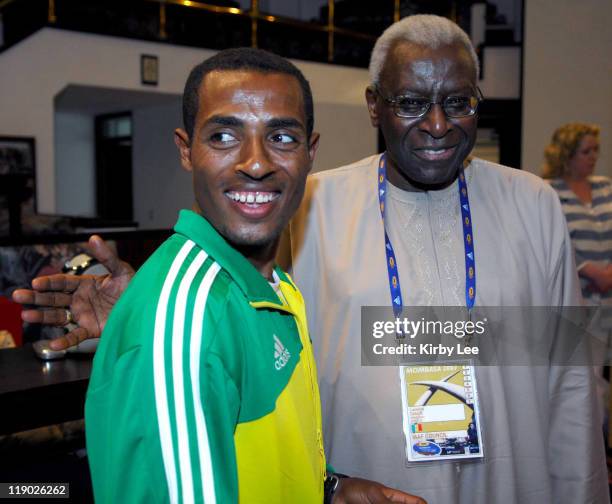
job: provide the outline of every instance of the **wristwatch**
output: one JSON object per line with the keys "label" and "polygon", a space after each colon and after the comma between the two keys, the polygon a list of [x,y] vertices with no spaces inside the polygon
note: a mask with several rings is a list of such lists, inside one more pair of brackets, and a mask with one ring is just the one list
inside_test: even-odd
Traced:
{"label": "wristwatch", "polygon": [[349,476],[339,473],[328,473],[324,483],[324,504],[331,504],[334,494],[338,488],[340,483],[340,479],[348,478]]}
{"label": "wristwatch", "polygon": [[102,275],[110,272],[96,259],[84,253],[82,253],[65,262],[62,272],[71,275],[75,275],[79,276],[84,274],[97,275]]}

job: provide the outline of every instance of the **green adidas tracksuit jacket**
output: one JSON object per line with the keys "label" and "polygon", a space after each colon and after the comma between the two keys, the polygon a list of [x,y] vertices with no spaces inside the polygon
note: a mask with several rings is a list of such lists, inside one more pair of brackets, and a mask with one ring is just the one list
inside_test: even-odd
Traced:
{"label": "green adidas tracksuit jacket", "polygon": [[284,303],[257,270],[198,214],[183,210],[175,227],[175,232],[140,269],[111,313],[96,355],[86,401],[86,423],[87,445],[95,497],[97,503],[234,503],[322,503],[325,466],[322,440],[320,403],[315,364],[307,328],[302,297],[292,281],[278,269]]}

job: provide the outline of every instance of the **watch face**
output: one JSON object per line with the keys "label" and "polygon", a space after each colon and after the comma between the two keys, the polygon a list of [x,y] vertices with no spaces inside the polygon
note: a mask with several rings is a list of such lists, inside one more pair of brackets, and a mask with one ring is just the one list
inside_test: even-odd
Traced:
{"label": "watch face", "polygon": [[63,269],[65,273],[78,275],[82,274],[85,269],[89,266],[94,259],[87,254],[81,253],[83,254],[79,254],[70,260],[66,262]]}
{"label": "watch face", "polygon": [[96,275],[103,275],[109,273],[109,272],[105,266],[98,262],[98,260],[84,253],[76,256],[72,259],[66,262],[63,268],[64,273],[72,275],[81,275],[85,274]]}

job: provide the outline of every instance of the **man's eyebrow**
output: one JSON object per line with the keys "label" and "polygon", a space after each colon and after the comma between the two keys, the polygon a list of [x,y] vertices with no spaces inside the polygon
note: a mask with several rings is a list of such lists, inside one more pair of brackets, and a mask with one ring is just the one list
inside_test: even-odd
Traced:
{"label": "man's eyebrow", "polygon": [[[464,93],[469,93],[475,91],[475,86],[468,84],[455,86],[449,89],[440,90],[442,95],[452,95]],[[395,96],[406,96],[417,95],[425,97],[430,97],[430,90],[424,88],[420,88],[417,86],[412,86],[414,87],[404,89],[396,94]]]}
{"label": "man's eyebrow", "polygon": [[266,126],[269,128],[304,128],[304,126],[301,122],[296,119],[288,117],[289,118],[275,118],[267,121]]}
{"label": "man's eyebrow", "polygon": [[214,124],[222,126],[241,126],[244,124],[243,121],[235,117],[231,116],[215,115],[211,117],[205,122],[208,124]]}

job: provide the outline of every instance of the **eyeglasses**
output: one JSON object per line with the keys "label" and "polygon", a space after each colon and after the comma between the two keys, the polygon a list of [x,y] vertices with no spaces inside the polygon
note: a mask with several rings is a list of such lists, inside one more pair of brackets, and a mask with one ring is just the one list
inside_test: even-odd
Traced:
{"label": "eyeglasses", "polygon": [[387,97],[383,95],[379,88],[375,85],[374,90],[385,102],[392,106],[396,116],[403,118],[417,118],[425,116],[429,111],[432,104],[440,104],[447,117],[452,118],[460,118],[474,115],[478,108],[479,104],[483,99],[482,91],[476,86],[476,94],[468,96],[451,96],[447,97],[442,101],[433,102],[427,99],[403,95],[392,97]]}

